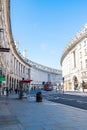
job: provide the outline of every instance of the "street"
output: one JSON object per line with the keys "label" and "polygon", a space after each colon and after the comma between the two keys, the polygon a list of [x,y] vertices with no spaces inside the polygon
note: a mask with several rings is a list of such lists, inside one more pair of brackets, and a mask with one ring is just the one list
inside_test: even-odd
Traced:
{"label": "street", "polygon": [[74,107],[80,108],[86,110],[87,110],[87,96],[85,95],[86,96],[82,95],[76,95],[70,94],[64,93],[66,94],[61,93],[58,93],[54,94],[49,94],[43,95],[43,97],[50,101],[63,104],[68,105]]}

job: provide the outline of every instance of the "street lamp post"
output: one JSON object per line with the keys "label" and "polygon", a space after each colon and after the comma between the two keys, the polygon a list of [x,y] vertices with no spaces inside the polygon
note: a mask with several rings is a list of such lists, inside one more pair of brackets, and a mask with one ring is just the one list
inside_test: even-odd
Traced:
{"label": "street lamp post", "polygon": [[[9,52],[10,51],[10,48],[5,48],[1,46],[1,44],[0,44],[0,52]],[[5,80],[5,77],[3,77],[1,74],[0,79],[1,81],[4,81]],[[4,29],[3,28],[0,28],[0,33],[3,33],[4,32]],[[0,64],[1,64],[1,55],[0,55]],[[2,85],[0,84],[0,85]],[[1,66],[1,65],[0,65]],[[0,87],[1,87],[1,86]]]}
{"label": "street lamp post", "polygon": [[64,92],[64,76],[63,78],[63,94]]}

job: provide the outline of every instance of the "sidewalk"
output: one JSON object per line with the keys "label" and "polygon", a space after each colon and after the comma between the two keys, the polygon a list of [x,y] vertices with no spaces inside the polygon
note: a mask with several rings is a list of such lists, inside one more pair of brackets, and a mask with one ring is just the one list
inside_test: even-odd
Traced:
{"label": "sidewalk", "polygon": [[17,95],[16,94],[12,94],[8,97],[0,97],[0,130],[87,130],[87,111],[85,110],[80,109],[71,107],[66,105],[55,103],[48,101],[47,102],[44,98],[43,101],[44,102],[37,103],[35,97],[28,97],[28,99],[24,99],[20,100],[17,99]]}
{"label": "sidewalk", "polygon": [[87,96],[87,92],[74,91],[65,91],[64,94],[69,94],[74,95]]}

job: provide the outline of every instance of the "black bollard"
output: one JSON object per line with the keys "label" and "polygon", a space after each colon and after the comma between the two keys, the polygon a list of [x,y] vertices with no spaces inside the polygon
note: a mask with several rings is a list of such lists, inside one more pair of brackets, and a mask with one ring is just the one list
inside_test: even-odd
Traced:
{"label": "black bollard", "polygon": [[42,102],[42,93],[41,92],[37,92],[36,97],[36,102]]}

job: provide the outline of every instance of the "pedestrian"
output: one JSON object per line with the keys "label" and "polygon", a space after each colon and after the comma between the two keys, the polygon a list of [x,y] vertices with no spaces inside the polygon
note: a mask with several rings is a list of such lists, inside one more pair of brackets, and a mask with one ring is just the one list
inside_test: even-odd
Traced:
{"label": "pedestrian", "polygon": [[11,95],[11,90],[13,89],[9,88],[9,91]]}
{"label": "pedestrian", "polygon": [[6,89],[6,96],[8,96],[9,95],[8,86]]}
{"label": "pedestrian", "polygon": [[16,95],[18,91],[16,87],[15,90]]}
{"label": "pedestrian", "polygon": [[57,91],[57,86],[56,88],[56,93]]}

